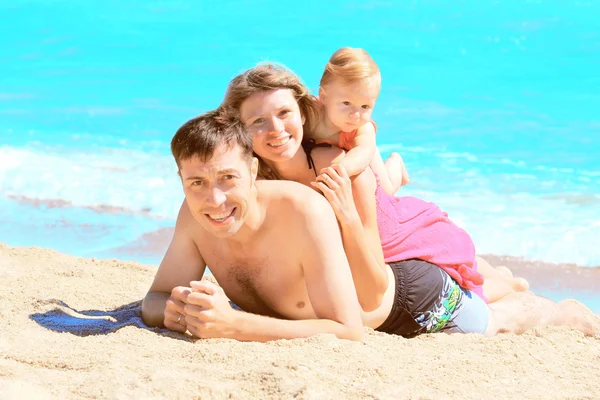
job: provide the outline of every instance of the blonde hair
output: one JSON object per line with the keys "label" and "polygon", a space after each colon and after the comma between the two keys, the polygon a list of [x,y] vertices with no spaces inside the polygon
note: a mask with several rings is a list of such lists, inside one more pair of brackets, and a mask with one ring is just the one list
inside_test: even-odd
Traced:
{"label": "blonde hair", "polygon": [[345,47],[337,50],[331,57],[325,67],[325,69],[320,81],[320,86],[322,87],[338,79],[342,80],[346,83],[351,84],[363,81],[375,81],[379,86],[381,82],[381,74],[378,66],[365,49],[357,48]]}
{"label": "blonde hair", "polygon": [[[304,129],[310,131],[319,120],[319,112],[315,97],[309,93],[308,89],[295,74],[284,66],[270,63],[271,64],[260,64],[233,78],[228,87],[221,107],[227,117],[240,120],[240,107],[244,101],[254,94],[266,91],[282,89],[290,89],[298,103],[301,114],[305,118]],[[259,177],[263,179],[281,179],[277,173],[263,162],[259,162]],[[255,153],[255,157],[260,158]]]}

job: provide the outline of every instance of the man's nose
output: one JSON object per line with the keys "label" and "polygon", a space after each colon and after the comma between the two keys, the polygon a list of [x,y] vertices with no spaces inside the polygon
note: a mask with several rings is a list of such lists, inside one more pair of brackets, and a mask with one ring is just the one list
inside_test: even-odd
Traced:
{"label": "man's nose", "polygon": [[225,194],[221,189],[217,187],[212,187],[209,191],[207,195],[206,201],[208,205],[215,207],[219,207],[220,206],[225,202],[226,198]]}

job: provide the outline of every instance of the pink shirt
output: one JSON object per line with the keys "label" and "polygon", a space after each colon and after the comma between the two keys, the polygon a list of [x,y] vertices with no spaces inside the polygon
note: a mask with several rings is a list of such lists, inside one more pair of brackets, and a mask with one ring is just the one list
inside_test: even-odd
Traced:
{"label": "pink shirt", "polygon": [[386,263],[416,258],[436,264],[451,276],[461,287],[471,290],[487,301],[483,295],[482,286],[484,278],[477,270],[474,244],[467,232],[455,225],[441,209],[433,203],[411,197],[395,197],[386,194],[378,184],[376,191],[377,214],[379,233]]}

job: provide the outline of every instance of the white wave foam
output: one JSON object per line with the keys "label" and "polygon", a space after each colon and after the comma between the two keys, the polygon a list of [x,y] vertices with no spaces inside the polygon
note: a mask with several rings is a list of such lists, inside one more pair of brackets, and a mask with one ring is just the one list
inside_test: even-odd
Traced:
{"label": "white wave foam", "polygon": [[434,202],[447,212],[452,220],[470,233],[476,245],[478,253],[488,253],[518,256],[533,259],[563,263],[574,263],[585,266],[600,266],[600,249],[597,245],[600,234],[600,215],[597,210],[597,205],[584,205],[570,203],[561,198],[546,198],[524,193],[500,195],[496,193],[477,192],[471,193],[458,192],[442,193],[405,188],[400,190],[399,195],[412,195]]}
{"label": "white wave foam", "polygon": [[172,157],[129,150],[107,150],[95,153],[73,152],[68,154],[59,152],[49,152],[31,149],[0,147],[0,194],[14,198],[23,198],[43,200],[60,200],[76,207],[94,208],[106,206],[120,208],[148,214],[155,217],[174,218],[183,197],[180,183]]}

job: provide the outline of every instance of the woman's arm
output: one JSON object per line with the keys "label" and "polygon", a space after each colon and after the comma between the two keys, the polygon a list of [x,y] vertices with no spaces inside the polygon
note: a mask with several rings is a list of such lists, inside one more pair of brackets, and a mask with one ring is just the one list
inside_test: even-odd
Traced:
{"label": "woman's arm", "polygon": [[375,196],[376,182],[371,170],[367,169],[355,177],[351,181],[344,167],[339,164],[335,164],[322,170],[313,185],[322,191],[336,213],[341,230],[343,242],[361,307],[367,312],[376,309],[380,305],[388,285],[388,277],[377,226]]}

